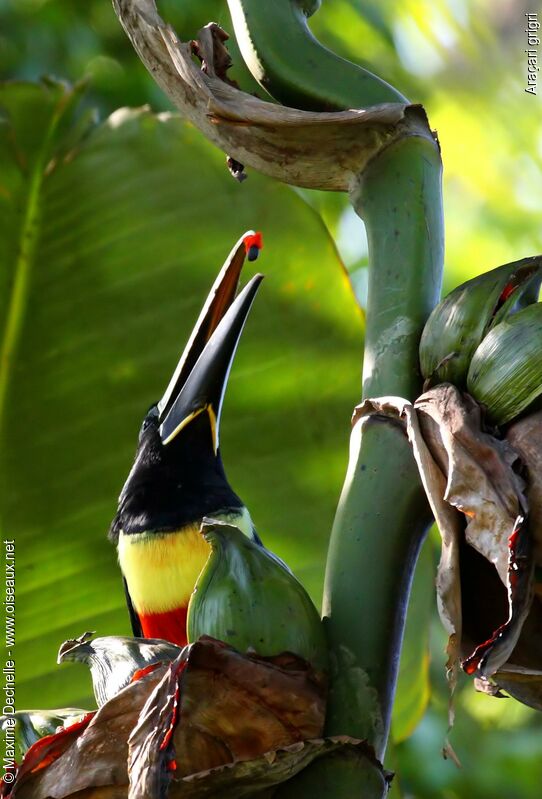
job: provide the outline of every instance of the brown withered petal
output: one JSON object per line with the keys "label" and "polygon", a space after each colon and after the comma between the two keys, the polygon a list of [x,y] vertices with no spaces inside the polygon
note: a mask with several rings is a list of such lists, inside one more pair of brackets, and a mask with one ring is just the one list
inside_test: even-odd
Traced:
{"label": "brown withered petal", "polygon": [[[423,107],[395,103],[341,112],[323,113],[303,111],[267,102],[241,91],[224,80],[224,39],[217,41],[216,29],[209,25],[199,31],[196,43],[181,42],[173,29],[160,18],[154,0],[113,0],[114,9],[141,60],[174,105],[210,140],[236,161],[285,182],[304,187],[331,190],[349,190],[364,167],[383,147],[406,135],[415,135],[433,139]],[[192,56],[195,48],[204,68],[199,68]]]}
{"label": "brown withered petal", "polygon": [[286,654],[270,658],[242,654],[227,646],[218,644],[211,639],[203,638],[192,646],[189,662],[181,672],[179,661],[174,662],[149,700],[130,739],[130,799],[159,795],[159,788],[173,778],[173,782],[192,773],[204,771],[235,761],[255,759],[261,755],[306,739],[319,737],[322,733],[325,710],[325,687],[306,662],[296,656]]}
{"label": "brown withered petal", "polygon": [[[520,465],[517,454],[507,443],[498,440],[483,430],[480,410],[474,401],[450,384],[442,384],[419,398],[414,404],[421,434],[431,453],[446,477],[445,501],[460,512],[464,535],[459,540],[459,574],[462,602],[462,622],[461,651],[465,671],[487,677],[495,673],[508,659],[518,639],[532,600],[532,564],[528,526],[523,520],[528,511],[523,482],[513,468]],[[490,563],[496,569],[500,582],[496,578]]]}
{"label": "brown withered petal", "polygon": [[[515,528],[509,539],[509,563],[507,584],[508,598],[508,610],[503,612],[504,621],[495,628],[495,622],[490,620],[490,628],[494,628],[488,638],[477,645],[473,651],[465,657],[462,663],[463,669],[469,674],[478,674],[484,677],[494,675],[497,670],[507,662],[515,649],[526,619],[530,611],[533,595],[533,566],[531,541],[527,525],[523,517],[518,517]],[[469,586],[472,596],[471,600],[462,572],[463,601],[465,624],[464,631],[477,630],[476,623],[480,621],[480,609],[485,603],[479,600],[480,591],[483,587],[477,574],[472,575],[473,585]],[[496,603],[495,596],[491,591],[487,591],[484,602],[491,605],[486,618],[481,619],[482,625],[493,618]],[[479,634],[473,640],[479,640]]]}
{"label": "brown withered petal", "polygon": [[61,739],[53,735],[55,760],[50,762],[51,746],[43,748],[44,758],[30,750],[19,771],[12,795],[16,799],[64,799],[68,797],[123,797],[133,799],[160,797],[169,783],[169,797],[208,796],[219,786],[225,796],[245,794],[227,793],[226,784],[242,773],[247,794],[259,786],[273,785],[292,775],[311,759],[340,744],[310,740],[320,738],[324,722],[326,686],[305,661],[288,653],[268,658],[242,654],[213,639],[203,639],[184,648],[176,661],[158,668],[126,687],[100,708],[87,724]]}
{"label": "brown withered petal", "polygon": [[495,566],[503,584],[507,584],[508,566],[508,541],[518,516],[526,514],[526,501],[524,495],[524,484],[512,467],[519,462],[517,453],[508,445],[483,431],[480,408],[468,395],[464,395],[452,384],[441,384],[417,399],[414,405],[419,421],[421,433],[435,460],[447,478],[444,500],[463,513],[467,519],[465,534],[467,542]]}
{"label": "brown withered petal", "polygon": [[528,616],[525,622],[516,646],[507,663],[493,676],[493,680],[499,687],[518,700],[538,710],[542,710],[542,601],[539,596],[535,596]]}
{"label": "brown withered petal", "polygon": [[[422,436],[447,479],[444,500],[461,511],[464,531],[459,540],[459,573],[462,603],[462,630],[460,650],[465,671],[487,677],[495,673],[510,657],[529,611],[532,595],[532,565],[529,530],[523,520],[527,508],[523,482],[512,467],[520,465],[517,453],[505,442],[500,441],[482,430],[481,410],[468,395],[462,395],[454,386],[443,384],[419,398],[414,404]],[[501,585],[489,563],[497,570]]]}
{"label": "brown withered petal", "polygon": [[[82,733],[87,727],[96,712],[91,711],[78,721],[55,733],[45,736],[34,743],[25,754],[23,762],[17,771],[17,787],[22,784],[32,775],[53,764],[71,745]],[[14,791],[10,791],[10,784],[2,781],[0,785],[0,796],[13,796]],[[18,796],[24,795],[24,790],[16,792]]]}
{"label": "brown withered petal", "polygon": [[535,565],[542,567],[542,410],[521,419],[510,425],[506,433],[505,438],[520,456],[527,469],[527,495],[529,506],[530,529],[533,540]]}
{"label": "brown withered petal", "polygon": [[291,745],[266,754],[254,760],[238,762],[185,778],[178,784],[173,783],[169,799],[199,799],[219,796],[223,799],[234,799],[238,797],[259,795],[263,797],[269,795],[261,792],[268,788],[290,779],[315,760],[323,756],[334,756],[347,754],[358,762],[362,760],[367,762],[381,774],[383,783],[389,783],[393,775],[383,769],[381,764],[375,759],[374,752],[367,742],[345,736],[339,736],[330,738],[309,740]]}
{"label": "brown withered petal", "polygon": [[518,455],[508,443],[495,439],[483,430],[480,410],[472,399],[450,384],[442,384],[420,397],[414,404],[392,398],[367,401],[361,412],[386,414],[403,421],[411,441],[423,484],[440,531],[443,543],[437,581],[439,612],[450,637],[448,652],[453,684],[453,667],[462,656],[465,670],[480,677],[490,677],[508,661],[518,640],[532,601],[533,569],[524,484],[513,468],[521,466]]}
{"label": "brown withered petal", "polygon": [[[127,785],[128,738],[149,695],[162,677],[166,666],[161,668],[127,687],[99,709],[86,727],[75,731],[66,738],[69,746],[62,746],[62,753],[49,763],[49,751],[44,752],[41,762],[35,763],[36,749],[44,740],[39,741],[28,752],[18,773],[12,794],[15,799],[63,799],[85,790]],[[54,754],[58,755],[58,747],[55,743]],[[31,769],[27,766],[30,759]]]}
{"label": "brown withered petal", "polygon": [[[251,759],[262,753],[306,739],[321,737],[323,730],[326,699],[326,684],[303,659],[286,653],[275,657],[264,658],[254,655],[244,656],[227,646],[210,648],[203,637],[197,644],[185,676],[186,686],[181,695],[180,712],[183,722],[176,728],[175,747],[178,752],[190,751],[194,763],[198,763],[199,769],[181,766],[180,773],[186,774],[219,764],[203,757],[197,746],[195,732],[202,729],[201,718],[207,719],[207,733],[220,740],[234,759]],[[210,702],[208,684],[212,680],[214,696]],[[241,724],[239,714],[241,709],[243,715]],[[222,677],[219,683],[217,673]]]}

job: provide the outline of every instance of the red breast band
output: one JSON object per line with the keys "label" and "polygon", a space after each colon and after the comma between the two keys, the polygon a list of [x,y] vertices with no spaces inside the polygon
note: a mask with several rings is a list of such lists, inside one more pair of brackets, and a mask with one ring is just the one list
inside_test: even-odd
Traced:
{"label": "red breast band", "polygon": [[137,613],[142,629],[142,635],[147,638],[157,638],[165,640],[180,646],[185,646],[187,643],[187,633],[186,628],[187,612],[188,608],[186,606],[173,609],[166,612],[146,615]]}

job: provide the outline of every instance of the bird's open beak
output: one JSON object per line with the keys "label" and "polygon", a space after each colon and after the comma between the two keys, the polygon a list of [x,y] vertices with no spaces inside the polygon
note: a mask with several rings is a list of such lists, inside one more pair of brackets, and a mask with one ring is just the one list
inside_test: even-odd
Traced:
{"label": "bird's open beak", "polygon": [[233,248],[214,284],[168,386],[158,405],[161,441],[165,445],[169,444],[188,423],[201,413],[208,413],[215,453],[218,448],[218,428],[223,399],[230,369],[244,325],[263,276],[255,275],[235,299],[235,296],[242,267],[246,256],[254,253],[253,241],[255,234],[249,232],[242,237]]}

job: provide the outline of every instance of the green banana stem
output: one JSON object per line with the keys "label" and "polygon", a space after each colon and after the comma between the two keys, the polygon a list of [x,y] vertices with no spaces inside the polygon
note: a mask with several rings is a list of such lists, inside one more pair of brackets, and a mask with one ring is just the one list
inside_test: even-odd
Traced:
{"label": "green banana stem", "polygon": [[[403,432],[388,421],[375,419],[353,429],[349,466],[330,541],[323,605],[331,651],[335,659],[326,733],[343,732],[370,740],[380,758],[384,755],[389,728],[405,614],[412,574],[423,535],[431,519],[408,441]],[[385,149],[366,169],[353,196],[354,207],[367,225],[370,268],[366,328],[363,392],[366,397],[394,395],[413,400],[421,391],[418,357],[419,340],[425,321],[440,294],[443,253],[443,227],[440,178],[440,157],[437,144],[428,138],[409,137]],[[360,685],[356,693],[351,686],[354,680]]]}
{"label": "green banana stem", "polygon": [[440,296],[444,250],[440,152],[437,142],[430,137],[410,136],[389,146],[367,166],[351,196],[355,210],[366,225],[369,248],[369,286],[367,306],[363,383],[363,396],[371,397],[393,394],[414,400],[422,383],[419,368],[419,341],[427,318]]}
{"label": "green banana stem", "polygon": [[408,103],[407,99],[387,83],[366,70],[338,56],[323,46],[312,34],[306,20],[321,4],[312,0],[227,0],[239,46],[244,60],[253,76],[264,89],[283,104],[307,110],[324,111],[366,107],[384,103]]}

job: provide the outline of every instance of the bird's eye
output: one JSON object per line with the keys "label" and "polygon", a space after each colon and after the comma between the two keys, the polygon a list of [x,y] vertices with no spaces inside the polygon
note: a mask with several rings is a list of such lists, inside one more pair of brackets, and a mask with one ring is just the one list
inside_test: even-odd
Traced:
{"label": "bird's eye", "polygon": [[140,429],[139,436],[141,439],[142,434],[148,429],[150,425],[156,426],[158,419],[158,409],[154,405],[149,411],[144,419]]}

